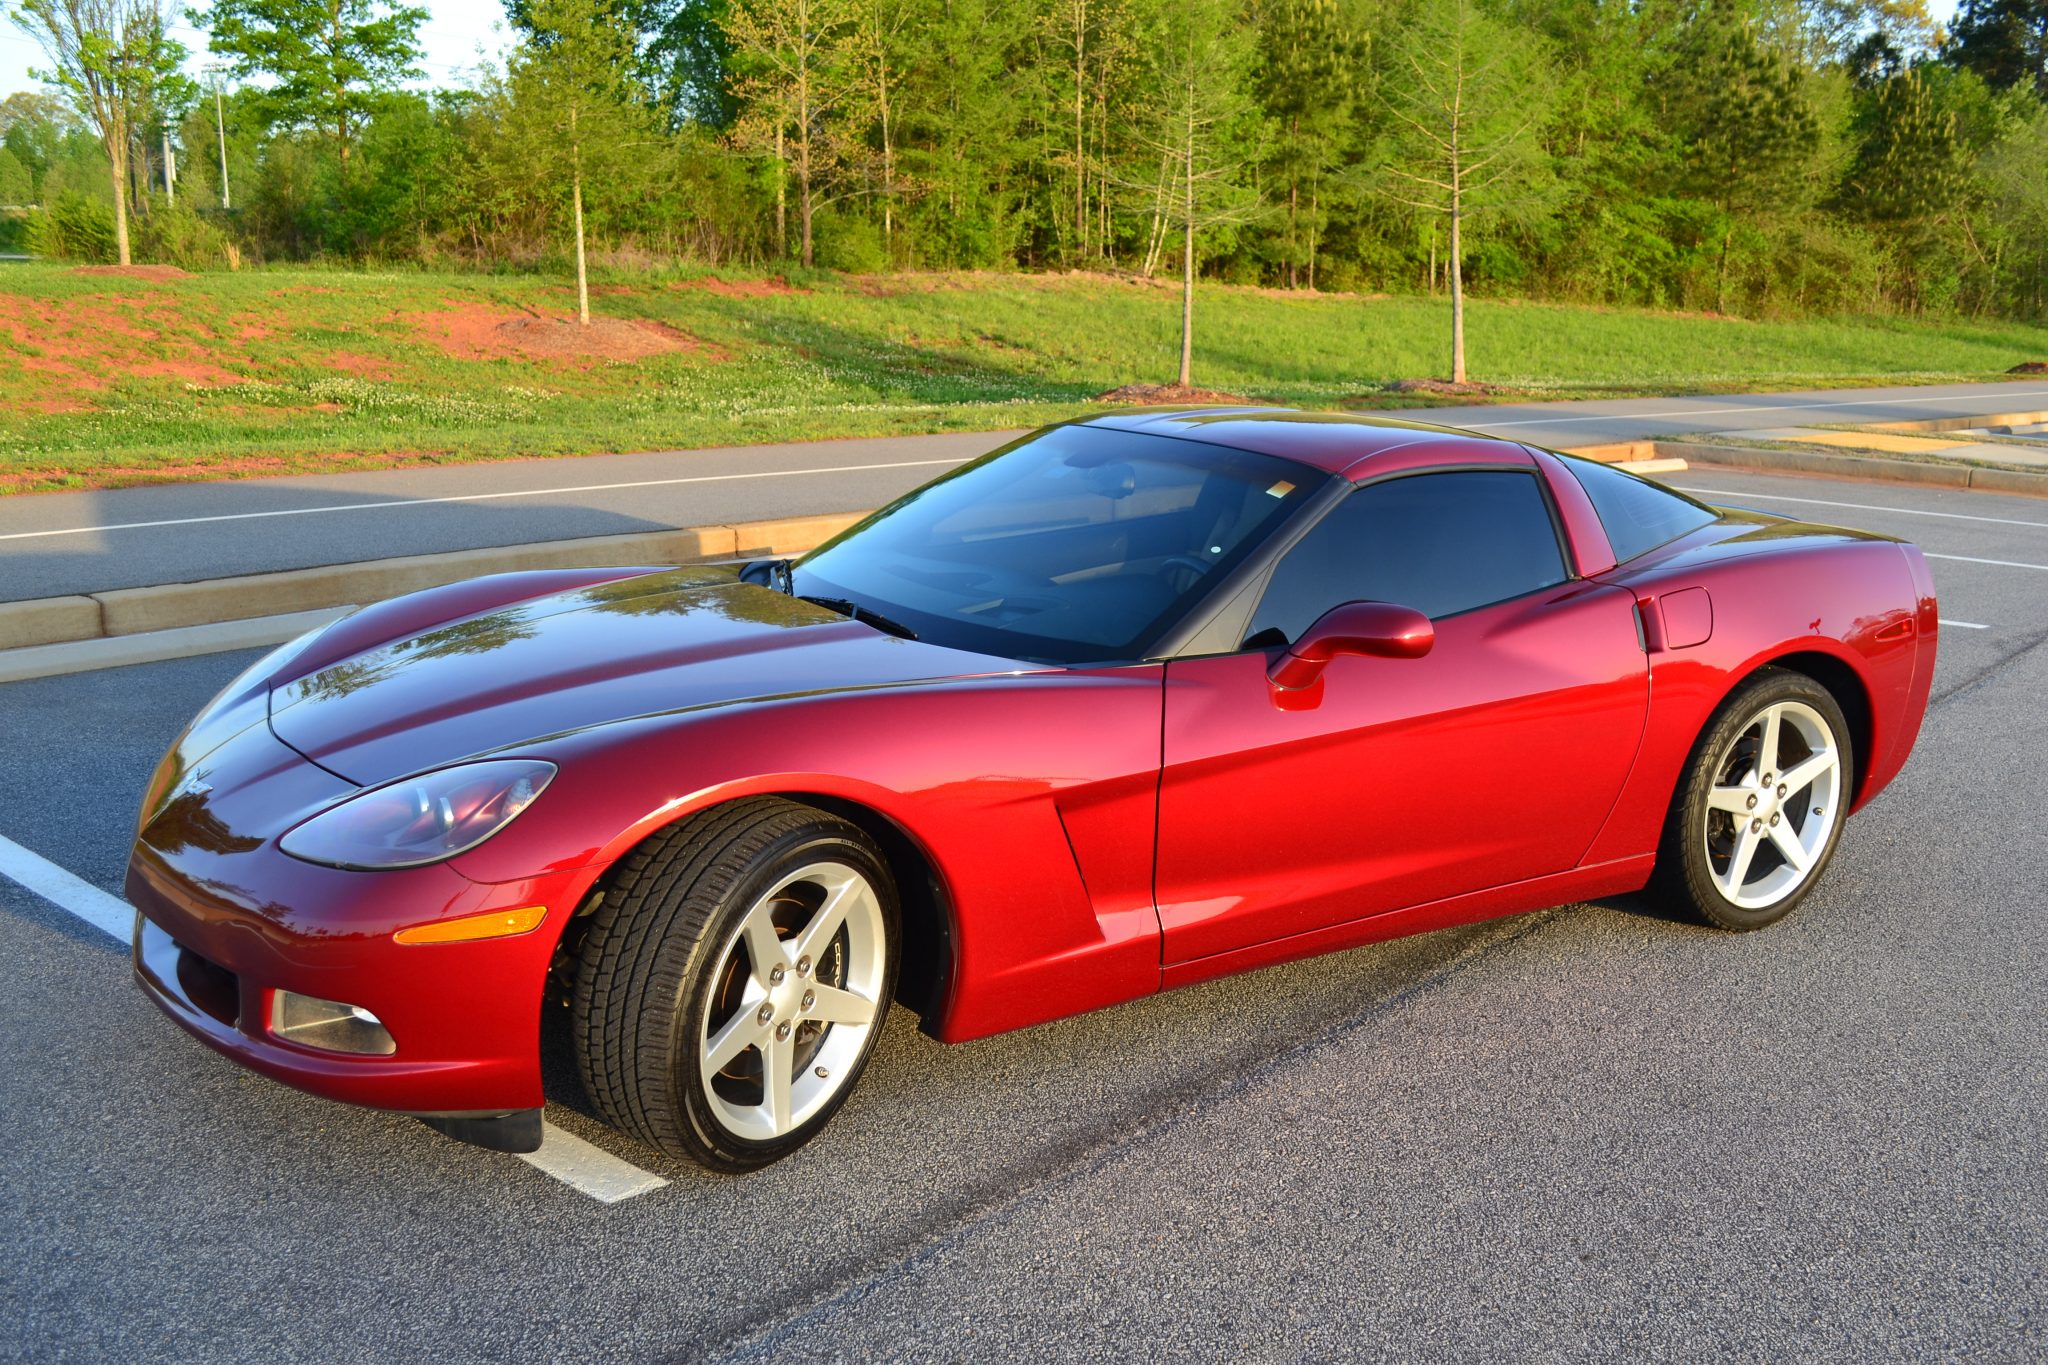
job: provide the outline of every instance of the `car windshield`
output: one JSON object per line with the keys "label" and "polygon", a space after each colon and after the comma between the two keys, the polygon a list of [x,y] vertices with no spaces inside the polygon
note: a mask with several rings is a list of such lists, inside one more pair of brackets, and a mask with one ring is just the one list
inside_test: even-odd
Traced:
{"label": "car windshield", "polygon": [[790,574],[792,592],[880,618],[903,632],[943,645],[1032,661],[1073,664],[1137,658],[1330,476],[1294,461],[1178,439],[1084,426],[1050,428],[962,467],[883,509],[799,561]]}

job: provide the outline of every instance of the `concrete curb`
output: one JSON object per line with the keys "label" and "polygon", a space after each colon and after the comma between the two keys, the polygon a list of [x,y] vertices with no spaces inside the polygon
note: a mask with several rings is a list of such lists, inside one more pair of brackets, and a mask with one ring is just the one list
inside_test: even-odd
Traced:
{"label": "concrete curb", "polygon": [[2048,421],[2048,411],[2027,411],[1980,416],[1948,417],[1911,420],[1869,425],[1863,429],[1899,434],[1920,433],[1936,433],[1948,431],[1985,429],[2002,426],[2029,425]]}
{"label": "concrete curb", "polygon": [[310,611],[259,617],[116,637],[91,638],[0,651],[0,683],[10,682],[280,644],[345,615],[353,607],[342,606]]}
{"label": "concrete curb", "polygon": [[2048,474],[1989,469],[1966,465],[1888,459],[1876,457],[1788,451],[1687,442],[1658,441],[1658,454],[1676,456],[1700,465],[1895,482],[2048,498]]}
{"label": "concrete curb", "polygon": [[607,566],[621,564],[672,565],[804,552],[867,514],[850,513],[498,547],[102,592],[89,595],[0,603],[0,653],[70,642],[164,632],[202,625],[298,613],[373,601],[479,576],[522,569]]}

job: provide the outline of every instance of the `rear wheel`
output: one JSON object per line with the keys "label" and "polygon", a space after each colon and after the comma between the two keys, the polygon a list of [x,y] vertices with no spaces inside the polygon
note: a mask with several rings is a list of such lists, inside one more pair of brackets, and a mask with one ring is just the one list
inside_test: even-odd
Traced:
{"label": "rear wheel", "polygon": [[1759,929],[1787,915],[1817,882],[1834,852],[1853,787],[1853,761],[1844,714],[1827,689],[1804,674],[1770,667],[1752,678],[1722,705],[1703,732],[1674,800],[1659,852],[1655,885],[1670,899],[1717,926],[1733,930]]}
{"label": "rear wheel", "polygon": [[776,799],[756,798],[721,807],[654,837],[626,859],[584,939],[579,960],[573,1032],[585,1085],[608,1122],[668,1152],[726,1172],[753,1169],[776,1160],[815,1136],[847,1097],[873,1049],[895,984],[900,924],[895,888],[882,854],[860,829],[821,811]]}

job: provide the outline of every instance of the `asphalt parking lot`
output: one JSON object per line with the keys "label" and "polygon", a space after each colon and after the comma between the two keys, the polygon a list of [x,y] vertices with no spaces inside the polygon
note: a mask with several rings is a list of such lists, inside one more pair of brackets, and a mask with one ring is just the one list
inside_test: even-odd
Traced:
{"label": "asphalt parking lot", "polygon": [[[120,944],[1,877],[0,1206],[6,1218],[0,1354],[39,1359],[676,1358],[1888,1358],[2040,1359],[2048,1350],[2048,724],[2048,503],[2021,498],[1694,470],[1671,481],[1727,502],[1911,536],[1930,552],[1946,622],[1934,702],[1912,764],[1847,830],[1829,879],[1781,926],[1741,938],[1672,922],[1633,900],[1574,906],[1250,974],[1016,1034],[951,1048],[924,1039],[898,1010],[862,1088],[819,1142],[756,1176],[714,1178],[606,1131],[564,1094],[550,1122],[665,1183],[609,1204],[520,1160],[458,1145],[414,1122],[314,1100],[244,1073],[185,1037],[134,991]],[[0,837],[116,895],[141,784],[183,721],[252,656],[234,653],[0,686]]]}

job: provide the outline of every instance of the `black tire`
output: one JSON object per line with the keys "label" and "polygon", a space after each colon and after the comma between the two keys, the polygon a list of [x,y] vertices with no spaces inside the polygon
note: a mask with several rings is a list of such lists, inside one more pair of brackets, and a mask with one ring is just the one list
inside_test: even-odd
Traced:
{"label": "black tire", "polygon": [[[1689,913],[1715,927],[1738,932],[1760,929],[1787,916],[1822,879],[1839,841],[1854,783],[1855,756],[1850,729],[1839,704],[1826,688],[1804,673],[1769,666],[1755,673],[1718,707],[1697,740],[1673,798],[1660,843],[1650,888],[1652,895],[1671,908]],[[1723,775],[1724,762],[1738,741],[1755,742],[1749,733],[1765,709],[1786,702],[1800,703],[1817,715],[1830,733],[1839,755],[1837,806],[1823,844],[1795,888],[1768,905],[1752,908],[1735,903],[1720,889],[1709,848],[1709,794]],[[1790,818],[1804,818],[1803,808]]]}
{"label": "black tire", "polygon": [[[815,1136],[852,1092],[882,1030],[900,958],[900,914],[894,882],[883,854],[859,828],[814,808],[774,798],[749,798],[712,809],[653,836],[622,860],[579,948],[571,1034],[583,1081],[602,1118],[671,1155],[726,1173],[756,1169],[783,1157]],[[840,1080],[820,1109],[786,1135],[757,1141],[732,1132],[709,1101],[700,1047],[714,992],[730,989],[731,950],[751,909],[789,873],[820,861],[845,865],[866,878],[881,909],[883,961],[876,1015],[852,1065],[839,1067]]]}

